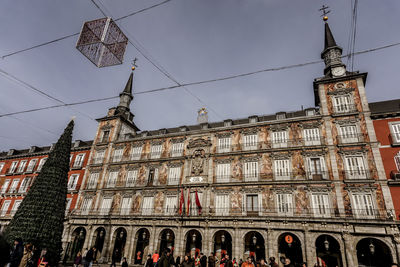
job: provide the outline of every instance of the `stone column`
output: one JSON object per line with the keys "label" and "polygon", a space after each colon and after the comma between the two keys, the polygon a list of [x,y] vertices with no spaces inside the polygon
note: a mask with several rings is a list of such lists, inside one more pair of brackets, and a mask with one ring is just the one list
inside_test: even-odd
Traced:
{"label": "stone column", "polygon": [[234,228],[233,245],[234,245],[233,250],[234,257],[238,260],[243,257],[240,254],[240,232],[237,227]]}
{"label": "stone column", "polygon": [[138,228],[131,225],[131,238],[128,249],[129,249],[127,256],[127,259],[128,263],[132,264],[134,263],[134,259],[135,253],[134,251],[135,245],[137,241],[136,237],[136,233],[138,229]]}
{"label": "stone column", "polygon": [[313,249],[315,242],[313,242],[312,237],[310,234],[308,229],[305,229],[304,234],[304,241],[305,257],[306,261],[310,264],[315,260],[314,253]]}
{"label": "stone column", "polygon": [[130,228],[126,227],[127,229],[127,233],[125,245],[124,249],[124,253],[123,257],[126,257],[128,262],[129,262],[130,256],[130,246],[132,238],[132,230],[133,226],[128,227]]}
{"label": "stone column", "polygon": [[176,231],[175,242],[175,252],[174,256],[177,257],[177,256],[181,256],[181,261],[183,261],[184,252],[182,248],[182,240],[184,239],[182,235],[183,228],[180,226],[179,225]]}
{"label": "stone column", "polygon": [[207,224],[204,230],[204,234],[202,247],[202,251],[205,255],[209,255],[212,249],[212,241],[210,237],[210,228],[209,230],[208,226]]}
{"label": "stone column", "polygon": [[[102,252],[101,256],[103,257],[106,262],[108,262],[109,249],[112,238],[112,228],[110,223],[106,230],[104,243]],[[111,249],[110,250],[111,252]]]}
{"label": "stone column", "polygon": [[86,230],[85,243],[84,241],[83,249],[88,248],[90,249],[90,245],[89,240],[91,238],[92,232],[92,225],[90,225],[84,230]]}
{"label": "stone column", "polygon": [[154,253],[155,233],[156,232],[155,229],[155,225],[153,225],[150,232],[149,248],[149,250],[148,250],[150,254]]}
{"label": "stone column", "polygon": [[355,247],[354,249],[351,243],[352,241],[352,237],[347,233],[343,233],[344,247],[345,252],[346,250],[346,259],[343,260],[345,265],[349,266],[347,267],[357,266],[355,263],[353,256],[354,253],[355,255]]}

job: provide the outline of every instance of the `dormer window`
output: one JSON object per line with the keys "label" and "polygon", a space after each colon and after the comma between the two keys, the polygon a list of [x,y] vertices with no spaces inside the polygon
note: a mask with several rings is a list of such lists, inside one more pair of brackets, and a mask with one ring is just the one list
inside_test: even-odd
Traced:
{"label": "dormer window", "polygon": [[106,130],[102,132],[101,143],[103,143],[108,142],[110,131],[108,130]]}
{"label": "dormer window", "polygon": [[224,127],[227,127],[232,126],[232,120],[225,120],[224,123]]}
{"label": "dormer window", "polygon": [[258,122],[258,117],[256,116],[252,116],[250,117],[249,118],[249,123],[254,123]]}
{"label": "dormer window", "polygon": [[306,116],[314,116],[315,114],[315,110],[313,109],[308,109],[304,112],[306,112]]}
{"label": "dormer window", "polygon": [[282,120],[286,119],[286,113],[279,113],[277,114],[276,115],[276,119],[278,120]]}

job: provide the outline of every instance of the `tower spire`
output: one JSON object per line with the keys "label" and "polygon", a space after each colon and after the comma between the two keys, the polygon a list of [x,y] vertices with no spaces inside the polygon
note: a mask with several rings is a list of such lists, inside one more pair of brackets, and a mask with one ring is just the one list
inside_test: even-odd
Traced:
{"label": "tower spire", "polygon": [[133,85],[133,77],[134,71],[136,68],[136,59],[137,61],[136,57],[133,62],[132,70],[129,77],[125,87],[123,91],[120,94],[120,101],[117,107],[117,110],[121,112],[125,112],[130,110],[130,104],[133,99],[132,89]]}

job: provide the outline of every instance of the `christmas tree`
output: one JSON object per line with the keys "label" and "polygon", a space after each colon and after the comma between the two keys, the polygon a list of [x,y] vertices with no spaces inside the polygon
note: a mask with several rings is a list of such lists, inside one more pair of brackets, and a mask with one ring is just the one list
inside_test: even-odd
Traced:
{"label": "christmas tree", "polygon": [[49,155],[39,174],[36,178],[13,218],[5,230],[5,235],[10,245],[17,237],[21,238],[25,244],[29,242],[39,249],[47,248],[47,260],[51,266],[57,266],[60,259],[62,248],[62,242],[61,242],[64,225],[63,225],[65,214],[69,165],[70,161],[70,157],[72,134],[74,123],[72,119]]}

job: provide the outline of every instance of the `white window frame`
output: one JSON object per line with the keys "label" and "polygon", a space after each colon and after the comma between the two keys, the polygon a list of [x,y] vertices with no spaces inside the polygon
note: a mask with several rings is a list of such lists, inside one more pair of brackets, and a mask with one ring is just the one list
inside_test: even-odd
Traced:
{"label": "white window frame", "polygon": [[243,149],[246,150],[257,150],[258,148],[258,134],[256,133],[252,134],[247,134],[243,135]]}
{"label": "white window frame", "polygon": [[2,217],[6,216],[7,213],[9,208],[10,208],[11,202],[11,200],[5,200],[2,205],[1,211],[0,212],[0,216]]}
{"label": "white window frame", "polygon": [[310,146],[321,145],[320,130],[319,128],[308,128],[303,130],[304,143],[306,146]]}
{"label": "white window frame", "polygon": [[217,142],[218,142],[217,149],[217,153],[226,153],[231,151],[231,136],[227,136],[225,137],[218,137]]}
{"label": "white window frame", "polygon": [[114,197],[103,197],[102,200],[101,206],[99,211],[100,215],[108,215],[110,212],[112,206],[113,198]]}
{"label": "white window frame", "polygon": [[14,173],[17,167],[18,163],[18,161],[13,161],[11,164],[11,165],[9,169],[9,173]]}
{"label": "white window frame", "polygon": [[153,144],[152,146],[151,144],[150,154],[150,158],[153,159],[157,159],[161,158],[162,151],[163,145],[161,144]]}
{"label": "white window frame", "polygon": [[139,146],[134,146],[131,148],[130,157],[131,160],[140,160],[141,158],[142,153],[143,145]]}
{"label": "white window frame", "polygon": [[82,167],[85,156],[85,153],[81,153],[81,154],[76,155],[73,167],[75,168],[79,168]]}
{"label": "white window frame", "polygon": [[216,181],[217,183],[221,183],[230,182],[231,176],[231,163],[217,163],[216,170]]}
{"label": "white window frame", "polygon": [[314,216],[317,217],[330,217],[331,215],[331,207],[328,193],[312,193],[311,196],[311,203],[313,211]]}
{"label": "white window frame", "polygon": [[[191,192],[190,195],[190,212],[189,212],[191,216],[198,216],[200,215],[198,209],[197,204],[196,206],[196,201],[195,192]],[[201,205],[203,208],[203,192],[198,192],[198,197]]]}
{"label": "white window frame", "polygon": [[31,159],[29,162],[28,166],[27,167],[26,172],[33,172],[35,166],[36,166],[38,159]]}
{"label": "white window frame", "polygon": [[[261,211],[262,200],[259,193],[258,195],[257,193],[255,194],[245,194],[244,197],[244,211],[246,215],[260,215]],[[252,203],[251,208],[250,210],[249,200],[248,202],[249,197],[255,197],[255,198],[257,201],[257,203],[253,203],[253,200]]]}
{"label": "white window frame", "polygon": [[175,167],[171,167],[169,168],[168,177],[168,185],[178,185],[180,180],[181,175],[181,171],[182,167],[181,166],[177,166]]}
{"label": "white window frame", "polygon": [[96,189],[98,181],[100,174],[99,172],[95,172],[90,174],[87,186],[87,189]]}
{"label": "white window frame", "polygon": [[24,170],[26,166],[27,162],[27,160],[23,160],[21,161],[20,161],[17,171],[17,173],[22,173]]}
{"label": "white window frame", "polygon": [[125,196],[122,198],[121,205],[121,213],[119,214],[124,215],[129,215],[130,213],[130,211],[132,203],[132,197],[130,196]]}
{"label": "white window frame", "polygon": [[332,102],[334,113],[346,113],[352,111],[352,107],[353,103],[352,98],[350,94],[344,94],[346,95],[333,96],[332,98]]}
{"label": "white window frame", "polygon": [[358,134],[358,128],[356,124],[351,124],[347,125],[343,125],[339,126],[340,139],[342,143],[356,143],[359,141]]}
{"label": "white window frame", "polygon": [[394,157],[395,164],[398,172],[400,172],[400,150]]}
{"label": "white window frame", "polygon": [[10,215],[13,216],[16,212],[22,202],[22,200],[18,199],[19,200],[15,200],[12,207],[11,212],[10,210]]}
{"label": "white window frame", "polygon": [[6,193],[8,188],[10,185],[11,180],[10,179],[6,179],[3,184],[1,188],[1,192],[0,190],[1,194],[2,194]]}
{"label": "white window frame", "polygon": [[374,194],[370,193],[352,193],[351,201],[353,210],[353,214],[358,218],[374,218],[375,216],[375,211]]}
{"label": "white window frame", "polygon": [[151,215],[153,214],[154,202],[154,197],[152,196],[145,196],[144,198],[143,196],[142,211],[142,215]]}
{"label": "white window frame", "polygon": [[46,158],[41,158],[39,162],[39,164],[37,168],[37,171],[41,171],[42,168],[46,161],[47,161],[48,157],[44,157]]}
{"label": "white window frame", "polygon": [[105,150],[98,150],[97,152],[96,150],[95,156],[93,162],[93,164],[99,164],[103,163],[105,154]]}
{"label": "white window frame", "polygon": [[174,215],[177,213],[178,197],[177,195],[167,195],[166,198],[164,212],[165,215]]}
{"label": "white window frame", "polygon": [[288,146],[288,139],[289,141],[288,131],[286,130],[282,131],[273,131],[271,136],[272,148],[287,148]]}
{"label": "white window frame", "polygon": [[5,162],[0,162],[0,174],[3,169],[5,165]]}
{"label": "white window frame", "polygon": [[389,122],[389,127],[392,139],[392,144],[395,145],[400,145],[400,121],[396,121],[392,122]]}
{"label": "white window frame", "polygon": [[[319,176],[320,177],[323,179],[327,179],[328,177],[326,169],[327,169],[326,166],[325,160],[323,156],[312,156],[307,158],[308,172],[309,179],[314,180],[319,180]],[[320,166],[319,164],[320,169],[319,170],[315,168],[317,166],[313,165],[313,160],[318,158]]]}
{"label": "white window frame", "polygon": [[278,159],[274,160],[274,172],[275,180],[290,180],[291,176],[291,160],[289,159]]}
{"label": "white window frame", "polygon": [[243,165],[243,171],[244,179],[246,182],[251,181],[258,181],[259,177],[259,166],[258,161],[245,161]]}
{"label": "white window frame", "polygon": [[134,187],[136,185],[138,174],[138,169],[133,169],[135,170],[131,170],[127,171],[126,178],[125,186],[128,187]]}
{"label": "white window frame", "polygon": [[[364,155],[349,155],[344,157],[345,160],[346,172],[345,174],[347,179],[367,179],[367,170],[365,162],[365,158]],[[357,162],[356,166],[353,164]]]}
{"label": "white window frame", "polygon": [[121,162],[123,157],[123,153],[124,149],[122,148],[118,148],[116,149],[115,149],[113,153],[112,162]]}
{"label": "white window frame", "polygon": [[84,198],[81,208],[81,214],[84,215],[88,215],[90,211],[92,204],[93,199],[89,197],[85,197],[87,198]]}
{"label": "white window frame", "polygon": [[230,202],[229,194],[216,194],[215,199],[215,215],[218,216],[229,216]]}
{"label": "white window frame", "polygon": [[9,188],[9,193],[17,193],[18,185],[20,181],[19,177],[18,179],[13,179],[11,183],[10,190]]}
{"label": "white window frame", "polygon": [[19,193],[23,193],[27,192],[28,186],[29,188],[30,183],[32,180],[32,178],[30,177],[26,177],[23,179],[18,191]]}
{"label": "white window frame", "polygon": [[116,185],[118,177],[119,171],[109,171],[107,178],[107,180],[106,187],[109,188],[114,188]]}
{"label": "white window frame", "polygon": [[171,147],[171,157],[179,157],[183,155],[184,145],[184,143],[183,142],[179,142],[177,143],[173,143]]}
{"label": "white window frame", "polygon": [[68,190],[75,190],[77,184],[79,179],[80,174],[71,174],[68,181]]}
{"label": "white window frame", "polygon": [[278,216],[293,216],[293,197],[292,193],[277,193],[276,196],[276,204]]}

